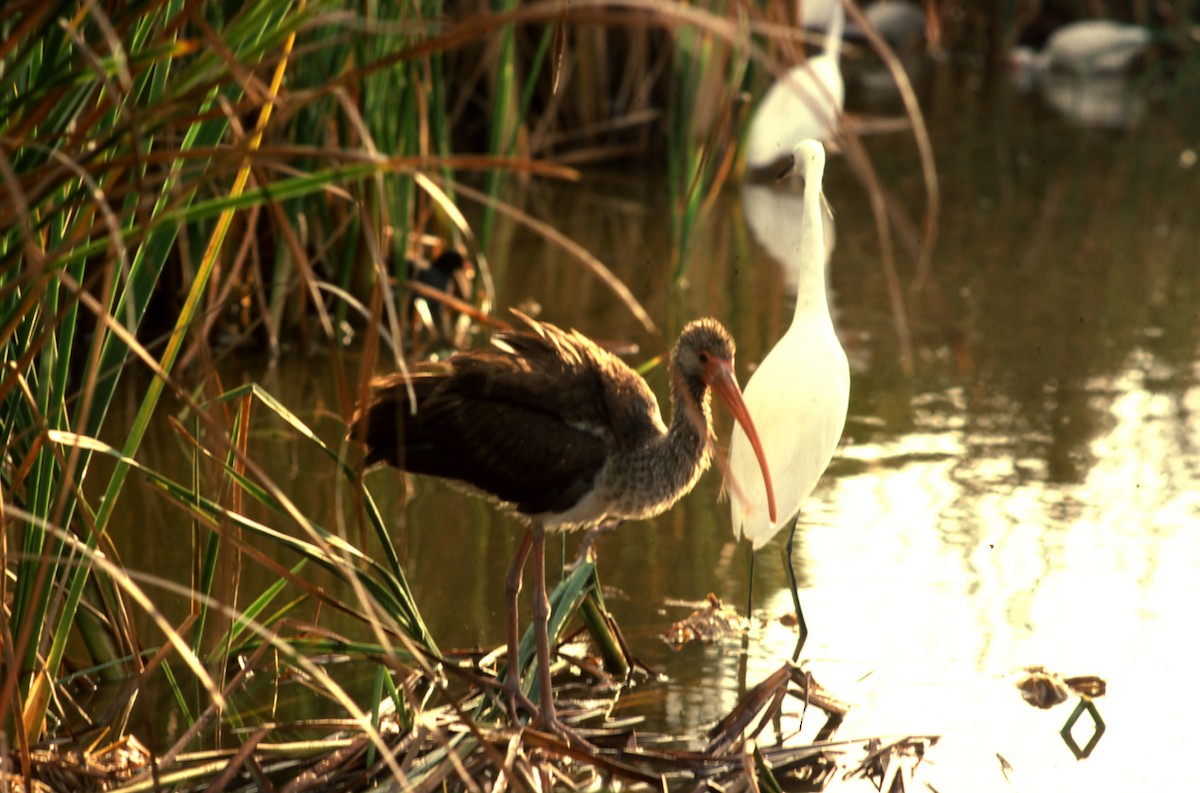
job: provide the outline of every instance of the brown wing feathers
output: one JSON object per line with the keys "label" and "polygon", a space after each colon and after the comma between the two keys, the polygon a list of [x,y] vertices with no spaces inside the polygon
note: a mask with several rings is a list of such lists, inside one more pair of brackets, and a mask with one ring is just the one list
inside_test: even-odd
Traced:
{"label": "brown wing feathers", "polygon": [[417,408],[414,414],[403,374],[376,379],[370,405],[355,421],[368,447],[366,462],[385,461],[409,471],[463,481],[531,515],[566,511],[590,490],[610,451],[605,385],[589,349],[572,336],[550,326],[534,326],[538,333],[508,332],[497,334],[494,346],[454,356],[447,364],[418,368],[411,380]]}

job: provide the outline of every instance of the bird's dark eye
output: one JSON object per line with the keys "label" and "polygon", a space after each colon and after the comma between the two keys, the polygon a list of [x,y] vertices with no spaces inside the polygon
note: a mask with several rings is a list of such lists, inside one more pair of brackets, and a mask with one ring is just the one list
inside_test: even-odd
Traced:
{"label": "bird's dark eye", "polygon": [[709,358],[709,354],[705,351],[701,350],[698,355],[698,358],[701,363],[708,363]]}

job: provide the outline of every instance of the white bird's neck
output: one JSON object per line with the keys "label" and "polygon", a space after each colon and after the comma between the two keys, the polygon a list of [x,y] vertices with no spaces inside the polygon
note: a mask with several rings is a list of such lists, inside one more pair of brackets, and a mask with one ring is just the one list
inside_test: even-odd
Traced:
{"label": "white bird's neck", "polygon": [[803,212],[801,220],[800,247],[798,261],[796,303],[793,324],[816,322],[831,323],[826,293],[824,222],[823,214],[825,210],[821,194],[822,172],[813,168],[806,176],[804,191]]}
{"label": "white bird's neck", "polygon": [[834,13],[823,43],[824,54],[830,58],[834,63],[838,63],[840,58],[840,49],[844,33],[845,21],[845,13],[841,0],[836,0]]}

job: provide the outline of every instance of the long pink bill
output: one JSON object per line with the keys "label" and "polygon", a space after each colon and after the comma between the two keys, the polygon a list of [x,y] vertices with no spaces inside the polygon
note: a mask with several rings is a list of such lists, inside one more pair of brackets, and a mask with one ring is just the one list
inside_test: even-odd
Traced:
{"label": "long pink bill", "polygon": [[773,525],[777,519],[776,505],[772,480],[765,454],[751,416],[745,403],[732,368],[732,362],[711,357],[706,365],[705,380],[713,391],[725,404],[746,433],[754,451],[762,472],[767,496],[769,517]]}

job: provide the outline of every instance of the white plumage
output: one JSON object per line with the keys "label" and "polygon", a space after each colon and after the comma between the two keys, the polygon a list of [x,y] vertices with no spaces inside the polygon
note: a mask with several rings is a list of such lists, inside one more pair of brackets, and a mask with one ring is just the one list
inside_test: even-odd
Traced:
{"label": "white plumage", "polygon": [[1149,30],[1143,27],[1104,19],[1093,19],[1074,22],[1063,26],[1051,35],[1039,53],[1024,47],[1015,48],[1010,57],[1013,66],[1017,69],[1019,82],[1028,82],[1049,72],[1059,71],[1078,76],[1087,76],[1122,73],[1147,49],[1153,39]]}
{"label": "white plumage", "polygon": [[[792,324],[749,379],[744,391],[745,401],[759,431],[774,483],[779,521],[773,524],[767,516],[765,488],[760,480],[756,458],[745,434],[735,429],[731,442],[730,472],[739,486],[730,490],[734,537],[750,539],[755,552],[787,525],[794,533],[796,517],[831,459],[843,432],[850,387],[848,361],[834,330],[826,296],[821,190],[826,152],[819,142],[805,139],[793,148],[794,170],[804,177],[804,203],[799,223],[774,230],[780,239],[792,240],[798,287]],[[805,630],[789,557],[787,565],[803,641]]]}
{"label": "white plumage", "polygon": [[790,153],[796,141],[809,138],[823,140],[831,138],[836,130],[839,116],[844,105],[844,83],[840,67],[840,49],[844,26],[844,11],[838,1],[824,43],[824,52],[789,70],[769,88],[752,117],[745,145],[746,165],[751,168],[765,167]]}

